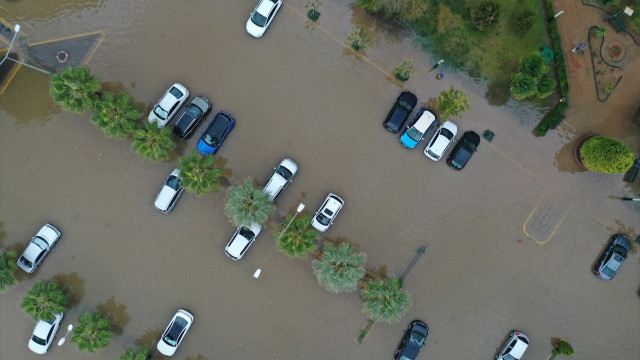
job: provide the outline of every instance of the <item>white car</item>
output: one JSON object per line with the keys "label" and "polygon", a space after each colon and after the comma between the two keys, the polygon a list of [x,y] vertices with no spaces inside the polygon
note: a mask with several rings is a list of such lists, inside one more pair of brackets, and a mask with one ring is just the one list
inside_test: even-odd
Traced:
{"label": "white car", "polygon": [[184,190],[181,184],[180,172],[179,169],[174,169],[167,178],[156,198],[154,204],[156,209],[166,214],[172,211]]}
{"label": "white car", "polygon": [[523,333],[519,331],[512,332],[500,351],[495,357],[496,360],[519,360],[529,345],[529,338]]}
{"label": "white car", "polygon": [[449,146],[454,140],[457,133],[457,127],[454,123],[449,121],[445,121],[436,131],[429,142],[424,151],[425,156],[437,162],[443,155],[446,151]]}
{"label": "white car", "polygon": [[162,354],[166,356],[173,356],[179,346],[194,320],[194,316],[188,311],[180,308],[173,317],[161,337],[161,338],[157,344],[157,350]]}
{"label": "white car", "polygon": [[242,226],[238,228],[228,243],[225,248],[225,252],[228,257],[234,260],[238,260],[241,259],[248,249],[253,243],[263,228],[259,223],[253,223],[248,227]]}
{"label": "white car", "polygon": [[148,117],[149,122],[157,124],[158,128],[163,128],[179,110],[189,96],[189,91],[182,85],[178,83],[174,83],[166,92],[159,101],[155,104]]}
{"label": "white car", "polygon": [[246,29],[248,33],[254,37],[258,38],[264,35],[264,34],[280,8],[284,0],[261,0],[251,14],[246,24]]}
{"label": "white car", "polygon": [[36,354],[46,354],[56,335],[62,321],[64,314],[56,314],[54,320],[49,321],[41,320],[36,324],[28,344],[28,348]]}
{"label": "white car", "polygon": [[47,223],[41,228],[22,253],[17,262],[17,266],[28,273],[33,273],[50,252],[53,247],[61,236],[61,232],[52,225]]}
{"label": "white car", "polygon": [[269,200],[272,204],[279,195],[292,180],[298,169],[297,165],[292,159],[285,158],[280,163],[274,170],[274,171],[267,182],[262,191],[269,195]]}
{"label": "white car", "polygon": [[319,231],[325,232],[333,222],[336,217],[344,205],[344,201],[337,195],[332,193],[329,193],[324,201],[322,205],[319,209],[315,214],[311,222],[312,226]]}

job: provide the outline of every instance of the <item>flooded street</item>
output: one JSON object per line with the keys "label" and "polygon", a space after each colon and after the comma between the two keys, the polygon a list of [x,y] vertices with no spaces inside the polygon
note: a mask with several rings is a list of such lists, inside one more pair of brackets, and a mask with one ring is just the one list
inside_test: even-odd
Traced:
{"label": "flooded street", "polygon": [[[572,160],[573,145],[579,136],[594,130],[621,140],[637,154],[640,148],[640,127],[622,124],[635,110],[621,99],[612,99],[610,115],[621,125],[607,128],[583,117],[602,103],[567,111],[567,122],[541,139],[531,136],[541,114],[510,102],[504,107],[491,107],[484,98],[485,86],[450,70],[442,81],[427,72],[437,61],[412,46],[412,42],[399,31],[376,22],[376,44],[361,59],[343,46],[354,22],[369,24],[375,22],[346,1],[323,1],[319,26],[310,26],[304,16],[306,0],[287,0],[263,38],[253,40],[243,28],[255,1],[20,1],[3,2],[2,19],[23,21],[31,43],[101,30],[106,36],[87,64],[111,91],[126,90],[147,113],[172,82],[181,82],[195,95],[204,95],[213,101],[213,114],[224,109],[235,117],[237,125],[219,152],[230,185],[251,175],[261,185],[281,158],[290,157],[301,166],[298,174],[276,203],[278,215],[293,212],[300,200],[307,205],[304,213],[313,214],[329,191],[341,195],[346,205],[325,237],[349,239],[368,255],[367,268],[386,266],[389,274],[399,275],[421,242],[429,247],[404,284],[414,304],[398,325],[376,324],[361,345],[354,341],[367,321],[357,293],[332,295],[318,285],[309,260],[291,260],[276,251],[262,266],[273,245],[273,226],[264,231],[242,260],[234,263],[224,253],[224,246],[235,230],[223,212],[225,190],[203,197],[185,193],[170,216],[156,212],[152,203],[165,178],[178,162],[152,163],[135,155],[129,141],[108,138],[85,116],[63,112],[50,100],[48,76],[22,67],[0,100],[0,220],[4,233],[0,246],[21,249],[46,221],[62,230],[61,240],[33,277],[19,273],[21,282],[0,295],[0,360],[37,359],[26,347],[34,323],[20,307],[20,300],[37,281],[55,278],[73,290],[71,309],[65,315],[63,329],[85,311],[109,311],[119,320],[115,339],[94,357],[113,360],[135,345],[153,347],[176,309],[183,307],[195,314],[195,322],[174,358],[191,360],[240,359],[391,359],[409,321],[420,318],[430,326],[430,335],[419,359],[491,359],[512,329],[524,331],[532,341],[523,359],[546,359],[558,337],[571,342],[579,359],[640,359],[640,264],[638,252],[634,251],[613,281],[598,280],[590,271],[612,234],[622,232],[634,240],[640,231],[640,205],[615,199],[638,196],[638,180],[632,189],[619,176],[582,172]],[[403,87],[390,78],[389,72],[406,57],[414,58],[418,75],[404,85],[424,103],[452,85],[470,95],[473,106],[463,119],[452,119],[462,132],[491,130],[497,135],[491,144],[483,139],[467,168],[457,173],[442,161],[432,162],[422,154],[426,140],[411,152],[399,145],[397,136],[384,131],[381,123]],[[70,342],[62,347],[52,346],[48,359],[59,360],[87,358]],[[182,150],[193,150],[205,125],[200,126]],[[259,266],[263,272],[258,280],[251,276]]]}

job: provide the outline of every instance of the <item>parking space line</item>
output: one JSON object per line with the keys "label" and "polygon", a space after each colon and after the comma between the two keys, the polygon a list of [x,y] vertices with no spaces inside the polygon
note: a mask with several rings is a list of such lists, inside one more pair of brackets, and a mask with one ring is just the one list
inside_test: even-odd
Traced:
{"label": "parking space line", "polygon": [[531,218],[537,210],[542,200],[542,197],[536,205],[524,222],[523,225],[523,233],[528,237],[532,239],[536,244],[541,245],[548,243],[555,234],[559,228],[565,220],[567,216],[573,207],[576,201],[573,201],[564,213],[560,220],[556,225],[546,240],[541,241],[537,239],[526,230],[526,227]]}

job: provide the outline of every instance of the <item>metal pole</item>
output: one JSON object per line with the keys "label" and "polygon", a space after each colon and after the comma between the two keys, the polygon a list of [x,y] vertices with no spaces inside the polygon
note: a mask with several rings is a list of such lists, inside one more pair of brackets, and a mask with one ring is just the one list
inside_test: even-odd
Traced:
{"label": "metal pole", "polygon": [[8,49],[7,48],[7,52],[2,60],[1,62],[0,60],[0,65],[7,59],[10,52],[13,44],[17,35],[21,28],[19,24],[16,24],[14,28],[14,35]]}
{"label": "metal pole", "polygon": [[14,59],[10,57],[7,57],[7,59],[11,60],[25,66],[30,68],[44,73],[48,75],[52,75],[52,73],[42,69],[36,67],[25,63],[18,60]]}

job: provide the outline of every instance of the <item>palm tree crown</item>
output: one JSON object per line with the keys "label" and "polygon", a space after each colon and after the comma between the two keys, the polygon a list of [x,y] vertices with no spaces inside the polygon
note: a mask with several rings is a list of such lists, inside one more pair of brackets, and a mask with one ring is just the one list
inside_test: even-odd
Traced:
{"label": "palm tree crown", "polygon": [[323,250],[321,258],[312,262],[313,269],[320,285],[327,290],[336,293],[343,292],[350,292],[356,290],[359,281],[364,275],[366,271],[364,267],[367,257],[363,252],[356,253],[355,248],[347,241],[336,246],[329,242],[323,243]]}
{"label": "palm tree crown", "polygon": [[255,185],[254,181],[250,178],[246,178],[243,182],[230,188],[227,193],[227,198],[225,204],[225,212],[232,223],[236,226],[248,226],[253,223],[264,224],[275,208],[269,201],[269,195],[262,192],[261,188]]}
{"label": "palm tree crown", "polygon": [[92,74],[87,67],[72,68],[71,66],[67,66],[60,74],[54,74],[51,76],[50,89],[50,93],[55,101],[65,110],[81,114],[87,109],[92,109],[97,101],[100,88],[100,80]]}
{"label": "palm tree crown", "polygon": [[3,249],[0,249],[0,292],[4,292],[8,286],[12,286],[16,284],[15,273],[16,267],[16,260],[17,256],[15,252],[11,250],[7,250],[3,255]]}
{"label": "palm tree crown", "polygon": [[372,320],[390,323],[397,323],[409,308],[411,304],[410,297],[408,293],[402,290],[402,280],[398,278],[390,278],[385,280],[370,280],[366,282],[361,294],[364,304],[363,312]]}
{"label": "palm tree crown", "polygon": [[146,360],[149,356],[149,349],[146,347],[142,347],[135,351],[131,348],[127,348],[126,353],[117,358],[119,359],[117,360]]}
{"label": "palm tree crown", "polygon": [[81,314],[78,319],[79,325],[73,329],[72,341],[78,344],[78,348],[93,353],[109,344],[114,335],[113,331],[111,329],[112,325],[108,318],[96,312]]}
{"label": "palm tree crown", "polygon": [[69,297],[64,292],[55,281],[50,281],[44,280],[34,285],[34,286],[23,299],[21,305],[27,314],[31,315],[36,321],[43,320],[51,320],[55,319],[55,314],[65,313]]}
{"label": "palm tree crown", "polygon": [[[296,219],[291,222],[292,219],[293,215],[287,215],[286,219],[280,224],[280,228],[274,232],[274,236],[279,239],[277,245],[278,249],[288,256],[294,258],[305,258],[309,252],[311,252],[317,249],[316,238],[319,232],[315,229],[310,227],[310,216],[306,216]],[[283,229],[290,221],[291,224],[285,233],[280,236]]]}
{"label": "palm tree crown", "polygon": [[95,112],[91,118],[103,131],[106,135],[121,138],[125,138],[135,129],[136,125],[135,121],[139,119],[140,115],[140,111],[133,105],[129,104],[129,95],[123,92],[115,96],[111,93],[105,92],[100,100],[94,105]]}
{"label": "palm tree crown", "polygon": [[222,169],[214,167],[215,163],[214,155],[211,154],[201,157],[197,151],[193,150],[187,156],[182,158],[179,165],[180,175],[182,181],[181,183],[185,190],[194,193],[199,196],[214,191],[218,191],[219,180],[222,175]]}
{"label": "palm tree crown", "polygon": [[173,140],[171,130],[167,127],[159,129],[156,124],[147,122],[144,126],[133,131],[133,146],[140,156],[148,158],[153,161],[167,160],[169,157],[169,151],[175,148],[176,144]]}

